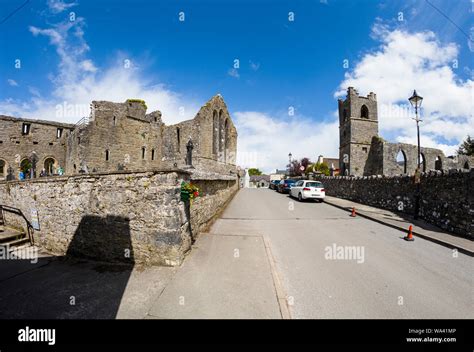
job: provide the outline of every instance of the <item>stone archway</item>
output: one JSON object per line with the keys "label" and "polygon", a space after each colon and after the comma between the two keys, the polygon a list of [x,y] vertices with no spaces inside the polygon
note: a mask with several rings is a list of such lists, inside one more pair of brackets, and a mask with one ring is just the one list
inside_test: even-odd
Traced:
{"label": "stone archway", "polygon": [[406,153],[401,149],[400,149],[397,154],[396,157],[396,162],[399,167],[403,170],[403,174],[406,174],[407,172],[407,160]]}
{"label": "stone archway", "polygon": [[420,171],[422,172],[426,172],[426,159],[424,154],[422,153],[421,152],[419,157],[420,159]]}
{"label": "stone archway", "polygon": [[56,159],[52,157],[48,157],[44,159],[43,167],[47,176],[51,176],[57,173],[58,163]]}

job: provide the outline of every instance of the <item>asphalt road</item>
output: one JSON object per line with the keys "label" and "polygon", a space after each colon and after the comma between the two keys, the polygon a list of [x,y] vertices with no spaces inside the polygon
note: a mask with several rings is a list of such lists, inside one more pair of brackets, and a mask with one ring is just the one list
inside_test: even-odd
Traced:
{"label": "asphalt road", "polygon": [[269,243],[276,265],[276,270],[286,295],[292,318],[474,318],[474,290],[473,279],[474,259],[460,253],[454,255],[452,250],[419,238],[412,242],[403,241],[404,233],[361,217],[351,218],[347,212],[323,203],[301,202],[267,189],[242,189],[211,229],[211,233],[233,235],[264,236]]}

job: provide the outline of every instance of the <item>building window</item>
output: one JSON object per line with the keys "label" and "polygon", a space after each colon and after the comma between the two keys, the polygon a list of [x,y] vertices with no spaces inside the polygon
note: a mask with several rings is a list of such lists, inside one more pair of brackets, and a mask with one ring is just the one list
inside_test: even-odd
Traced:
{"label": "building window", "polygon": [[81,139],[82,138],[78,137],[78,144],[81,144]]}
{"label": "building window", "polygon": [[105,160],[108,161],[109,161],[110,154],[108,149],[107,151],[106,149],[105,154]]}
{"label": "building window", "polygon": [[57,132],[56,136],[58,139],[62,137],[63,129],[61,128],[57,128]]}
{"label": "building window", "polygon": [[5,177],[6,173],[6,163],[5,161],[0,159],[0,177]]}
{"label": "building window", "polygon": [[212,129],[213,141],[212,146],[213,154],[216,155],[218,154],[218,133],[219,129],[218,124],[218,120],[217,111],[214,110],[213,113],[213,120]]}
{"label": "building window", "polygon": [[366,105],[363,105],[361,108],[361,118],[363,118],[368,119],[369,117],[369,111]]}
{"label": "building window", "polygon": [[440,156],[437,156],[435,160],[435,170],[442,170],[442,161]]}
{"label": "building window", "polygon": [[362,151],[366,153],[367,153],[368,150],[367,147],[362,147]]}
{"label": "building window", "polygon": [[144,160],[146,155],[146,148],[144,147],[142,147],[142,160]]}
{"label": "building window", "polygon": [[155,151],[156,150],[152,149],[151,154],[151,160],[155,160]]}
{"label": "building window", "polygon": [[27,135],[31,132],[30,131],[31,124],[27,123],[23,123],[22,128],[22,133],[23,135]]}
{"label": "building window", "polygon": [[116,116],[113,116],[113,125],[116,126],[117,121],[116,120]]}
{"label": "building window", "polygon": [[33,142],[34,145],[38,145],[38,142],[36,141]]}
{"label": "building window", "polygon": [[177,143],[178,151],[180,151],[180,130],[178,126],[176,130],[177,134]]}

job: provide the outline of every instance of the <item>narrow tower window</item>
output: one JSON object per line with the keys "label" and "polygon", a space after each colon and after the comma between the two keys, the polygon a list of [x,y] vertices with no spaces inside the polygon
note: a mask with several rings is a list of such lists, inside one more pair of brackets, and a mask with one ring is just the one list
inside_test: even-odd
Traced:
{"label": "narrow tower window", "polygon": [[178,151],[180,151],[180,129],[178,126],[176,130],[177,134],[177,143]]}
{"label": "narrow tower window", "polygon": [[361,108],[361,118],[363,118],[368,119],[369,117],[369,111],[366,105],[363,105]]}
{"label": "narrow tower window", "polygon": [[28,135],[30,131],[31,124],[27,123],[23,123],[22,128],[22,134],[24,135]]}

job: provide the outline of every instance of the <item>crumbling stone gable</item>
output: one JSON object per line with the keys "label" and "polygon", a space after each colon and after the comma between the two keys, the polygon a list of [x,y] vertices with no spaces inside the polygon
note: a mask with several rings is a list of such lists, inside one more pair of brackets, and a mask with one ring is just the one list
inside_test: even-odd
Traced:
{"label": "crumbling stone gable", "polygon": [[216,95],[203,106],[196,115],[194,119],[186,121],[173,125],[164,127],[163,134],[163,161],[169,166],[175,163],[179,166],[185,165],[186,150],[186,145],[191,138],[194,144],[193,155],[193,165],[198,168],[205,170],[227,174],[231,171],[235,171],[237,143],[237,132],[224,101],[220,95]]}

